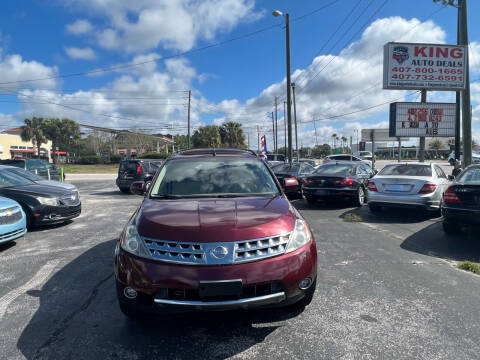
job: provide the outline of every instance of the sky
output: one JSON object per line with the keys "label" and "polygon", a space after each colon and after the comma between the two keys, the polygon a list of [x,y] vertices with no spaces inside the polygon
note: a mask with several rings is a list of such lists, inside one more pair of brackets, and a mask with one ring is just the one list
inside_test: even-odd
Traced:
{"label": "sky", "polygon": [[[388,101],[419,101],[419,95],[412,91],[382,90],[383,45],[390,41],[455,44],[457,9],[427,0],[137,0],[18,0],[0,2],[0,130],[19,125],[32,116],[71,118],[83,124],[156,133],[187,134],[187,92],[191,90],[191,116],[192,132],[201,125],[238,121],[243,125],[252,149],[257,148],[257,127],[267,138],[268,148],[272,149],[272,121],[270,115],[278,98],[278,125],[279,146],[284,142],[284,120],[283,107],[286,96],[285,32],[283,17],[275,18],[270,14],[276,9],[290,14],[292,81],[296,82],[296,109],[300,147],[332,141],[332,134],[355,138],[355,131],[362,128],[388,128]],[[480,29],[475,15],[480,13],[480,1],[468,1],[469,20],[470,60],[474,138],[480,143]],[[454,101],[454,92],[428,92],[428,101]]]}

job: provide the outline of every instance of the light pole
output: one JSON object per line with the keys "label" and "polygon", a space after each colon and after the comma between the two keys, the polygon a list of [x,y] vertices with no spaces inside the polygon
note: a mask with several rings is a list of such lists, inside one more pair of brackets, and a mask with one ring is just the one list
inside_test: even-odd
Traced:
{"label": "light pole", "polygon": [[[460,159],[460,100],[461,98],[462,118],[463,152],[463,167],[470,165],[472,161],[472,139],[471,126],[472,128],[471,115],[470,87],[469,70],[469,60],[468,37],[467,8],[467,0],[441,0],[442,4],[445,6],[449,5],[458,9],[457,22],[457,44],[466,46],[465,50],[466,52],[465,76],[466,88],[462,91],[457,91],[456,96],[456,101],[457,105],[456,114],[457,118],[455,126],[455,159]],[[440,2],[440,0],[433,0],[435,3]]]}
{"label": "light pole", "polygon": [[285,21],[286,39],[286,77],[287,85],[286,83],[287,97],[287,104],[288,142],[288,159],[289,163],[292,163],[293,154],[292,149],[292,132],[291,109],[291,90],[290,57],[290,33],[289,14],[283,14],[280,10],[276,10],[272,12],[273,17],[277,17],[284,16]]}

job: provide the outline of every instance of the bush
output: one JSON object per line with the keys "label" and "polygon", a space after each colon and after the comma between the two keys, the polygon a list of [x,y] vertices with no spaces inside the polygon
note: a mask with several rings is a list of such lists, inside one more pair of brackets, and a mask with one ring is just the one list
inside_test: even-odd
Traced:
{"label": "bush", "polygon": [[77,161],[78,164],[90,165],[97,164],[102,164],[104,163],[104,159],[100,156],[94,155],[89,155],[91,156],[86,156],[80,157]]}
{"label": "bush", "polygon": [[165,153],[144,153],[136,156],[139,159],[164,159],[168,157],[169,156]]}
{"label": "bush", "polygon": [[120,162],[123,158],[123,156],[121,155],[112,154],[110,157],[110,163],[115,164],[119,164]]}

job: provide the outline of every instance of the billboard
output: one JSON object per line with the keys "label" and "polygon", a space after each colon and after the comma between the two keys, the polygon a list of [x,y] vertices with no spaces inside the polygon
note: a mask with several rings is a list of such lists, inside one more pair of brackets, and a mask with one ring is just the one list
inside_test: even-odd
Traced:
{"label": "billboard", "polygon": [[420,89],[453,91],[465,89],[466,85],[465,81],[466,61],[466,46],[458,45],[424,44],[408,43],[391,43],[385,44],[384,50],[383,89]]}
{"label": "billboard", "polygon": [[456,103],[428,103],[398,102],[390,104],[389,135],[393,137],[455,137]]}

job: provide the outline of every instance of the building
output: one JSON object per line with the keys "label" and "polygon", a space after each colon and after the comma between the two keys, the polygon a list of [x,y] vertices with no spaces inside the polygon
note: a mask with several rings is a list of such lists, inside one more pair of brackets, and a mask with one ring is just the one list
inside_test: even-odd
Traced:
{"label": "building", "polygon": [[[3,160],[17,158],[32,158],[37,157],[37,150],[32,141],[23,141],[20,136],[22,128],[20,127],[7,130],[0,134],[0,159]],[[42,144],[39,157],[51,160],[51,153],[52,143],[49,139],[48,143]]]}

